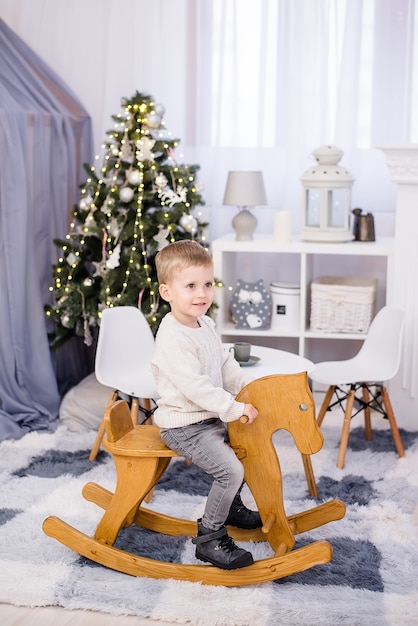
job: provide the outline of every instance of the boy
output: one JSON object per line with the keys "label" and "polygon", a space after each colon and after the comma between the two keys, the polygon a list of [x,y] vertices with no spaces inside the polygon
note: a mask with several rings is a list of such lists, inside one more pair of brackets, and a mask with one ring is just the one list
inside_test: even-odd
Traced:
{"label": "boy", "polygon": [[256,528],[262,526],[259,513],[245,508],[239,495],[243,482],[244,473],[242,464],[225,440],[226,432],[225,422],[232,421],[246,415],[250,424],[257,418],[257,411],[253,405],[236,402],[235,395],[247,384],[240,367],[231,354],[223,347],[212,320],[206,313],[213,302],[213,264],[211,256],[199,243],[183,239],[165,247],[155,256],[160,296],[170,304],[171,311],[164,317],[157,332],[155,352],[151,366],[160,396],[154,418],[161,431],[161,436],[166,445],[191,461],[214,478],[202,518],[198,520],[198,536],[192,540],[196,545],[196,557],[223,569],[236,569],[254,563],[251,553],[238,547],[228,535],[224,525],[229,524],[243,528]]}

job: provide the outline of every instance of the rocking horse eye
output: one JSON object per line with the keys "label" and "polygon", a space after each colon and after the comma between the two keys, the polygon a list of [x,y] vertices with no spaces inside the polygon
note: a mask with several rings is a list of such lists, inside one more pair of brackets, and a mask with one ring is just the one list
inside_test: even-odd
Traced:
{"label": "rocking horse eye", "polygon": [[307,406],[306,404],[302,403],[299,406],[300,410],[302,411],[306,411],[308,407]]}

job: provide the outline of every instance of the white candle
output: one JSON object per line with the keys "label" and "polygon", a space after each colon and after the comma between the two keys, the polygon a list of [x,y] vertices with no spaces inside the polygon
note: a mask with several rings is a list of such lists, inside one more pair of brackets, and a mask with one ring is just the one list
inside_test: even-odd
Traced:
{"label": "white candle", "polygon": [[277,211],[274,215],[274,241],[278,243],[285,242],[289,242],[291,239],[291,217],[289,211]]}

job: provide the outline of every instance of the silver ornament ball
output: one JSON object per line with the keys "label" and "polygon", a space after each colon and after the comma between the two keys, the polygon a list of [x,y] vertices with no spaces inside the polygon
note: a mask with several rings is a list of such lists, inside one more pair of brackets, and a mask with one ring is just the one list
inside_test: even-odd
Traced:
{"label": "silver ornament ball", "polygon": [[147,125],[152,128],[159,128],[161,124],[161,118],[158,114],[154,113],[151,113],[147,115]]}
{"label": "silver ornament ball", "polygon": [[134,190],[129,187],[125,187],[121,189],[120,188],[119,196],[121,201],[125,203],[129,202],[133,199],[134,195]]}
{"label": "silver ornament ball", "polygon": [[157,114],[161,117],[163,116],[165,112],[165,108],[162,104],[158,103],[157,102],[154,106],[154,110],[156,114]]}
{"label": "silver ornament ball", "polygon": [[134,185],[138,185],[142,182],[143,178],[143,174],[138,170],[131,170],[126,173],[126,177],[129,183]]}
{"label": "silver ornament ball", "polygon": [[71,328],[70,317],[68,314],[66,314],[61,317],[61,324],[66,328]]}
{"label": "silver ornament ball", "polygon": [[155,179],[155,184],[156,182],[157,187],[162,188],[166,186],[168,181],[164,174],[158,174]]}
{"label": "silver ornament ball", "polygon": [[180,224],[185,231],[191,233],[195,232],[197,229],[197,221],[195,217],[191,215],[185,214],[183,214],[179,221]]}

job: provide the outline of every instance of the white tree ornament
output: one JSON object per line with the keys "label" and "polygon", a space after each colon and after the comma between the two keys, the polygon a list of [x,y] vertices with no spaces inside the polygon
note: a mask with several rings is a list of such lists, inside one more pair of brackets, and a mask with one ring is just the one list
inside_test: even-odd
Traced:
{"label": "white tree ornament", "polygon": [[170,231],[169,228],[165,228],[160,226],[160,230],[159,231],[153,238],[158,244],[158,250],[160,250],[168,245],[169,243],[168,239]]}
{"label": "white tree ornament", "polygon": [[136,141],[137,152],[137,156],[138,160],[142,162],[146,160],[150,161],[154,161],[154,154],[152,150],[156,142],[148,137]]}
{"label": "white tree ornament", "polygon": [[114,249],[112,254],[110,256],[106,263],[107,268],[112,269],[119,267],[120,263],[120,259],[121,247],[119,243]]}

